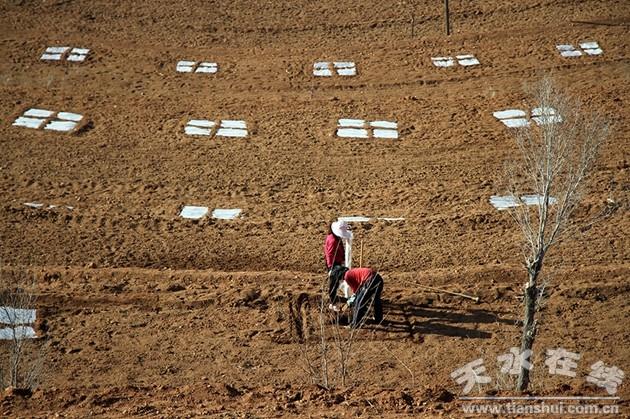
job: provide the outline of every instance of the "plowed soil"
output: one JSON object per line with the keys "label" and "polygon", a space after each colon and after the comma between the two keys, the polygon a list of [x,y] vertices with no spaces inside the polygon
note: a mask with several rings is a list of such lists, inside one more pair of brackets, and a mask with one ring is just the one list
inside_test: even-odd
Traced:
{"label": "plowed soil", "polygon": [[[525,91],[545,74],[614,123],[614,133],[600,156],[578,216],[587,216],[611,201],[617,208],[612,216],[575,235],[547,255],[548,294],[536,345],[533,395],[606,396],[606,391],[585,381],[590,365],[600,360],[629,372],[630,250],[628,119],[630,2],[624,1],[451,1],[453,35],[444,35],[441,1],[193,1],[9,0],[0,4],[0,255],[3,272],[28,272],[38,280],[39,333],[49,344],[41,385],[29,398],[6,392],[0,403],[0,414],[13,417],[160,416],[268,417],[273,416],[460,416],[462,388],[449,376],[453,370],[482,357],[491,376],[497,374],[496,357],[519,344],[522,285],[525,280],[518,231],[508,214],[494,210],[487,199],[503,191],[503,164],[517,152],[512,135],[491,113],[501,109],[535,107]],[[405,217],[405,222],[371,222],[355,226],[355,237],[363,243],[363,263],[383,272],[386,323],[367,326],[356,337],[347,384],[328,391],[311,383],[303,353],[318,349],[317,300],[325,276],[321,248],[329,222],[342,215]],[[91,122],[77,134],[61,134],[14,127],[12,121],[30,106],[84,114]],[[398,141],[354,141],[333,136],[338,118],[398,121],[401,135]],[[189,137],[183,131],[189,119],[246,119],[251,135],[246,139]],[[545,374],[544,349],[560,347],[583,354],[575,378]],[[183,220],[177,215],[184,204],[243,209],[242,220]],[[45,47],[64,45],[92,49],[85,63],[51,63],[38,60]],[[355,60],[358,77],[314,78],[311,65],[319,61]],[[596,40],[605,52],[599,57],[561,58],[554,45]],[[434,68],[429,57],[473,53],[481,63],[480,67]],[[216,75],[175,73],[178,60],[216,61],[220,67]],[[481,296],[480,302],[422,291],[420,284]],[[34,201],[74,207],[36,210],[22,204]],[[617,394],[626,413],[630,386],[624,381]],[[498,389],[495,380],[479,394],[514,394]]]}

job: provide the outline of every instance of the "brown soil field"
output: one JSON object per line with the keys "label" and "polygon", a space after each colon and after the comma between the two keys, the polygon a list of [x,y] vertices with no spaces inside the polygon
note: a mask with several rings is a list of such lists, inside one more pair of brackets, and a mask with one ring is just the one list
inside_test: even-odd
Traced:
{"label": "brown soil field", "polygon": [[[599,360],[630,372],[630,239],[629,194],[630,2],[585,0],[451,1],[452,35],[445,36],[442,1],[196,1],[6,0],[0,6],[0,274],[26,273],[37,278],[39,331],[48,346],[40,387],[28,398],[7,391],[0,398],[0,415],[7,417],[292,417],[462,417],[462,387],[449,376],[455,369],[482,357],[490,375],[497,373],[496,357],[519,344],[522,286],[525,281],[519,233],[508,213],[494,210],[487,199],[503,192],[503,166],[517,152],[512,133],[491,114],[501,109],[534,107],[526,89],[546,74],[589,107],[598,110],[614,123],[614,132],[600,156],[577,217],[588,216],[611,200],[620,205],[613,215],[552,249],[545,264],[550,293],[535,346],[533,396],[607,396],[606,391],[586,382],[589,366]],[[316,303],[325,274],[321,249],[329,222],[343,215],[405,217],[405,221],[357,223],[354,234],[363,240],[363,263],[379,270],[384,278],[385,324],[365,327],[357,336],[347,384],[327,391],[311,383],[302,352],[317,349]],[[12,127],[16,117],[30,107],[81,113],[90,123],[75,135]],[[338,118],[398,121],[399,140],[343,140],[334,136]],[[244,119],[250,133],[246,139],[188,137],[183,131],[189,119]],[[576,378],[545,374],[544,349],[561,347],[582,354]],[[180,219],[182,205],[243,209],[243,219],[231,221]],[[348,60],[357,62],[357,77],[313,78],[314,61]],[[45,47],[63,45],[92,49],[85,63],[40,61]],[[597,40],[605,53],[597,57],[562,58],[554,45]],[[481,66],[436,68],[430,57],[474,53]],[[176,73],[178,60],[213,61],[220,65],[215,75]],[[422,291],[419,284],[478,295],[480,302]],[[628,377],[618,390],[621,415],[630,415]],[[31,209],[22,203],[35,201],[70,206],[74,209]],[[492,383],[479,394],[510,395]]]}

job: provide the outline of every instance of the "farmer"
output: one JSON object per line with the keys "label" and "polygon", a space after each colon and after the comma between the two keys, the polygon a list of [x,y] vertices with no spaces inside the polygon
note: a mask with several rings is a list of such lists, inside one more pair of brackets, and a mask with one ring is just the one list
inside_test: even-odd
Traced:
{"label": "farmer", "polygon": [[344,221],[335,221],[330,225],[328,235],[327,235],[323,246],[326,266],[328,273],[335,266],[345,266],[346,260],[345,262],[346,254],[342,240],[348,240],[352,238],[352,233],[348,224]]}
{"label": "farmer", "polygon": [[377,324],[383,320],[381,295],[383,288],[383,279],[377,272],[370,268],[354,268],[350,269],[340,266],[336,266],[329,272],[329,296],[333,309],[336,309],[335,303],[337,298],[337,290],[341,282],[344,280],[354,293],[356,297],[352,306],[353,310],[352,321],[350,327],[355,328],[360,327],[367,312],[372,305],[374,309],[374,319]]}

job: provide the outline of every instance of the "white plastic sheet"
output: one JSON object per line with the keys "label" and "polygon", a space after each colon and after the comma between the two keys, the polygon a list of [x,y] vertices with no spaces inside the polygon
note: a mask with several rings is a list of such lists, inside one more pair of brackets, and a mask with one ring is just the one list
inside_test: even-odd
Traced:
{"label": "white plastic sheet", "polygon": [[348,128],[341,128],[337,129],[337,136],[343,138],[363,138],[367,139],[368,137],[368,132],[366,129]]}
{"label": "white plastic sheet", "polygon": [[518,198],[513,196],[500,196],[492,195],[489,201],[496,209],[501,210],[517,207],[520,205]]}
{"label": "white plastic sheet", "polygon": [[239,138],[247,137],[247,130],[230,128],[219,128],[217,131],[216,135],[218,136],[229,137],[241,137]]}
{"label": "white plastic sheet", "polygon": [[339,127],[348,127],[363,128],[365,125],[365,121],[361,119],[339,119],[338,122]]}
{"label": "white plastic sheet", "polygon": [[384,129],[375,129],[374,128],[373,133],[374,138],[393,139],[398,139],[398,131],[396,130]]}
{"label": "white plastic sheet", "polygon": [[340,76],[356,76],[356,66],[354,62],[348,61],[324,62],[319,62],[315,62],[313,66],[313,75],[317,77],[331,77],[333,74],[333,72]]}
{"label": "white plastic sheet", "polygon": [[[541,205],[544,201],[543,202],[544,197],[541,195],[525,195],[521,197],[522,202],[526,204],[531,206],[536,205]],[[554,197],[549,196],[549,203],[553,205],[553,204],[557,203],[557,199]]]}
{"label": "white plastic sheet", "polygon": [[203,217],[209,213],[208,207],[194,206],[184,206],[180,213],[180,217],[188,219],[199,219]]}
{"label": "white plastic sheet", "polygon": [[579,43],[579,48],[575,47],[570,44],[562,44],[556,45],[557,50],[559,51],[562,57],[579,57],[585,54],[592,56],[602,55],[603,51],[599,45],[597,41],[583,41]]}
{"label": "white plastic sheet", "polygon": [[89,53],[90,49],[86,48],[80,48],[60,47],[48,47],[39,59],[44,60],[51,60],[58,61],[63,59],[67,53],[66,61],[76,62],[80,62],[84,61]]}
{"label": "white plastic sheet", "polygon": [[370,221],[371,217],[361,216],[343,216],[338,218],[339,221],[344,221],[349,223],[354,222],[366,222]]}
{"label": "white plastic sheet", "polygon": [[355,119],[343,118],[338,120],[338,127],[336,133],[338,137],[345,138],[356,138],[365,139],[370,138],[398,139],[397,123],[393,121],[384,121],[380,120],[368,122],[362,119]]}
{"label": "white plastic sheet", "polygon": [[176,71],[179,72],[188,73],[193,72],[193,69],[196,64],[196,62],[192,61],[187,61],[183,60],[185,61],[179,61],[176,65]]}
{"label": "white plastic sheet", "polygon": [[73,130],[78,126],[76,122],[69,121],[53,120],[48,123],[43,129],[62,132],[69,132]]}
{"label": "white plastic sheet", "polygon": [[371,123],[370,121],[370,126],[375,128],[396,129],[398,128],[398,124],[396,122],[388,121],[372,121]]}
{"label": "white plastic sheet", "polygon": [[530,123],[527,119],[523,118],[516,118],[512,119],[504,119],[500,121],[505,125],[510,128],[517,128],[526,127],[530,125]]}
{"label": "white plastic sheet", "polygon": [[247,128],[246,123],[245,121],[241,120],[222,120],[221,123],[221,127],[224,128],[232,128],[245,129]]}
{"label": "white plastic sheet", "polygon": [[241,215],[242,211],[242,210],[238,208],[228,209],[220,209],[218,208],[213,210],[212,215],[213,218],[218,219],[227,220],[231,220],[235,219]]}
{"label": "white plastic sheet", "polygon": [[0,306],[0,323],[7,325],[32,324],[36,321],[36,309],[22,309],[5,306]]}
{"label": "white plastic sheet", "polygon": [[[246,122],[242,120],[221,120],[218,125],[215,135],[225,137],[235,137],[242,138],[247,136],[248,134]],[[210,136],[212,135],[213,131],[217,125],[215,121],[196,119],[188,122],[185,128],[185,133],[189,135]]]}
{"label": "white plastic sheet", "polygon": [[58,112],[56,116],[56,118],[63,120],[78,122],[82,120],[83,116],[79,114],[68,112]]}
{"label": "white plastic sheet", "polygon": [[0,328],[0,340],[10,340],[19,339],[17,340],[26,339],[32,339],[37,337],[35,331],[32,327],[28,326],[18,326],[14,327]]}
{"label": "white plastic sheet", "polygon": [[432,57],[431,59],[433,64],[437,67],[450,67],[454,65],[455,63],[454,59],[451,57]]}
{"label": "white plastic sheet", "polygon": [[218,67],[217,63],[209,62],[201,62],[197,68],[196,67],[195,73],[208,73],[212,74],[217,72],[218,71]]}
{"label": "white plastic sheet", "polygon": [[498,119],[508,119],[526,117],[527,115],[525,111],[517,109],[506,109],[508,110],[498,111],[493,113],[493,117],[494,116]]}
{"label": "white plastic sheet", "polygon": [[187,135],[196,136],[209,136],[213,133],[212,132],[211,128],[203,128],[201,127],[189,125],[185,127],[185,132]]}
{"label": "white plastic sheet", "polygon": [[210,128],[215,126],[217,124],[213,121],[205,120],[190,120],[187,125],[199,127],[203,127]]}
{"label": "white plastic sheet", "polygon": [[31,118],[27,117],[18,117],[13,123],[12,125],[22,127],[34,129],[39,129],[45,123],[44,119]]}
{"label": "white plastic sheet", "polygon": [[[501,196],[493,195],[489,201],[496,209],[500,210],[504,210],[517,207],[523,204],[530,206],[539,205],[543,203],[543,197],[540,195],[525,195],[518,198],[512,195]],[[549,203],[553,205],[557,203],[557,199],[554,197],[549,197]]]}
{"label": "white plastic sheet", "polygon": [[54,115],[53,111],[35,108],[32,108],[23,113],[24,116],[33,117],[45,118]]}

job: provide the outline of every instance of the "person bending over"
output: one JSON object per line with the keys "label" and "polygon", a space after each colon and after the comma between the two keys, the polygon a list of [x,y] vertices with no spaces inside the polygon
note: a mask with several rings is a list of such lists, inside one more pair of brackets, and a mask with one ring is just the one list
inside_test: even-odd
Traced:
{"label": "person bending over", "polygon": [[334,266],[329,275],[329,298],[334,308],[337,298],[337,291],[341,281],[345,281],[355,294],[354,304],[352,305],[353,311],[352,321],[350,327],[355,328],[360,327],[371,305],[374,310],[374,319],[376,323],[380,323],[383,319],[381,295],[384,283],[382,278],[377,272],[370,268],[354,268],[350,269],[340,266]]}

